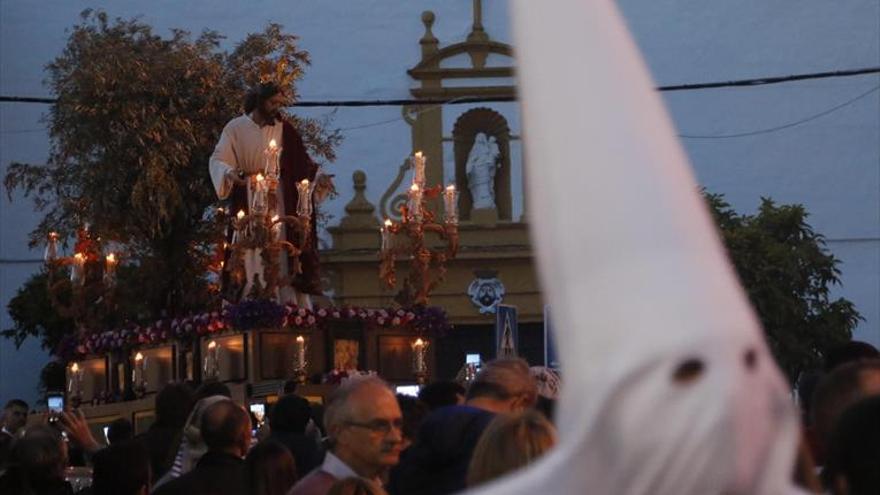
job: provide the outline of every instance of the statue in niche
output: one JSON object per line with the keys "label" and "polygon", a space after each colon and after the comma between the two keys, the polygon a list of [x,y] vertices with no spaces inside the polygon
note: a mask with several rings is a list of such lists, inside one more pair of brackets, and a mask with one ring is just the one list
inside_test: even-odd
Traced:
{"label": "statue in niche", "polygon": [[500,166],[500,149],[494,136],[488,136],[484,133],[477,133],[472,147],[468,155],[466,166],[466,174],[469,188],[473,201],[473,209],[496,208],[494,182],[496,173]]}

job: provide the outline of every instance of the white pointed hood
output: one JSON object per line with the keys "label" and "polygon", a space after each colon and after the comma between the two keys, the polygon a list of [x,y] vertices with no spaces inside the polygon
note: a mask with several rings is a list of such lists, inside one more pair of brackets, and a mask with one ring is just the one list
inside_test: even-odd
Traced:
{"label": "white pointed hood", "polygon": [[563,379],[557,419],[560,442],[554,451],[532,467],[479,491],[494,494],[705,494],[736,493],[779,494],[789,492],[798,434],[797,417],[785,383],[772,358],[757,320],[733,272],[664,107],[645,66],[612,0],[512,1],[519,86],[522,102],[531,225],[546,300],[551,301]]}

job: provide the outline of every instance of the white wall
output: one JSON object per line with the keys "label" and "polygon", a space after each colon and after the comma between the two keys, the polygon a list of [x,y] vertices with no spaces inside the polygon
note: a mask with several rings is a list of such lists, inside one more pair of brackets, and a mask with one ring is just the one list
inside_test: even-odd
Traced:
{"label": "white wall", "polygon": [[[420,12],[433,9],[437,16],[433,31],[442,45],[464,40],[471,26],[471,2],[467,0],[358,0],[152,1],[3,0],[0,6],[0,95],[52,96],[42,86],[43,66],[59,54],[66,41],[65,29],[77,22],[79,12],[88,7],[104,8],[112,18],[139,15],[162,35],[175,26],[197,33],[208,27],[227,35],[227,47],[274,20],[302,38],[302,46],[310,51],[314,61],[299,89],[304,100],[407,98],[414,83],[404,72],[419,60]],[[713,192],[724,193],[738,211],[752,212],[763,195],[785,203],[803,203],[811,213],[812,226],[829,237],[829,248],[843,260],[843,285],[837,293],[854,301],[865,317],[855,336],[880,346],[880,126],[877,92],[861,101],[815,121],[783,131],[748,138],[684,140],[700,181]],[[704,2],[692,0],[621,0],[620,4],[659,84],[678,84],[880,65],[880,7],[875,0],[852,0],[848,2],[755,0]],[[880,83],[876,75],[745,89],[706,90],[663,94],[682,134],[714,135],[754,130],[789,123],[833,107]],[[376,204],[410,149],[410,133],[397,107],[341,108],[334,112],[334,125],[345,130],[337,161],[330,168],[343,195],[329,208],[339,218],[342,206],[349,200],[351,172],[360,168],[368,172],[367,197]],[[44,105],[0,103],[0,174],[11,161],[44,162],[50,145],[40,120]],[[18,351],[6,340],[0,342],[0,401],[16,395],[34,400],[38,371],[47,358],[33,343]],[[35,259],[41,254],[26,248],[26,235],[39,218],[28,203],[16,197],[11,203],[0,199],[0,259]],[[0,263],[0,304],[4,305],[39,264]],[[506,2],[485,0],[483,22],[492,38],[510,41]],[[492,104],[507,116],[513,133],[520,134],[514,104]],[[455,117],[469,108],[464,104],[445,108],[444,129],[448,134]],[[302,109],[302,115],[324,116],[332,109]],[[0,327],[9,328],[8,314],[1,312]],[[522,191],[515,170],[513,192]],[[517,198],[515,214],[522,208]]]}

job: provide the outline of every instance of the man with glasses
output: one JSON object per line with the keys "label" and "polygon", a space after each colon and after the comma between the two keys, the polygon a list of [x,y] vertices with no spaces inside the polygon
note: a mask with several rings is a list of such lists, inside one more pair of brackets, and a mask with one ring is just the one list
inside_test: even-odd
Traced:
{"label": "man with glasses", "polygon": [[402,442],[402,415],[397,399],[387,384],[379,378],[369,377],[348,382],[333,392],[326,405],[324,420],[330,443],[329,449],[321,466],[312,471],[294,486],[288,495],[325,495],[336,480],[352,477],[361,477],[381,484],[383,478],[389,469],[398,463]]}

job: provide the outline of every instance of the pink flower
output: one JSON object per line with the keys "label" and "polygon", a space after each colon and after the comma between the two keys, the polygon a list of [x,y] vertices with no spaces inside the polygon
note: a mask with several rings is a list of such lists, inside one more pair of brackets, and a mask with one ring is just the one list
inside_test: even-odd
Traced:
{"label": "pink flower", "polygon": [[340,318],[341,316],[340,312],[336,311],[335,310],[332,314],[333,318]]}
{"label": "pink flower", "polygon": [[295,316],[294,322],[296,326],[301,326],[303,322],[303,318],[299,316],[297,316],[296,318]]}
{"label": "pink flower", "polygon": [[415,314],[411,312],[407,312],[406,315],[407,320],[411,321],[411,320],[415,319]]}
{"label": "pink flower", "polygon": [[401,321],[399,317],[394,317],[391,322],[394,326],[400,325]]}
{"label": "pink flower", "polygon": [[316,321],[316,318],[314,317],[315,316],[309,315],[307,319],[307,323],[310,325],[314,325]]}
{"label": "pink flower", "polygon": [[308,311],[304,308],[300,308],[297,313],[298,313],[299,316],[304,317],[306,316],[307,312]]}
{"label": "pink flower", "polygon": [[317,313],[319,317],[325,317],[327,316],[327,312],[325,309],[321,308],[322,309],[319,309]]}
{"label": "pink flower", "polygon": [[396,314],[401,317],[405,315],[405,311],[401,309],[400,309],[398,310],[397,310]]}
{"label": "pink flower", "polygon": [[377,319],[377,323],[380,325],[384,325],[386,321],[385,318],[380,317]]}

